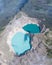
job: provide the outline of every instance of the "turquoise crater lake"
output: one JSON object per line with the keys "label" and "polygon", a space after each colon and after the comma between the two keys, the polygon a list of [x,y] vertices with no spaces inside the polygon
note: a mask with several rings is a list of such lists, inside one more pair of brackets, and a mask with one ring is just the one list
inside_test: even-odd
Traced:
{"label": "turquoise crater lake", "polygon": [[35,24],[28,24],[24,26],[23,29],[28,32],[34,34],[40,33],[41,32],[40,27],[39,25]]}
{"label": "turquoise crater lake", "polygon": [[[16,32],[16,33],[13,37],[11,41],[11,44],[14,50],[15,54],[20,55],[24,54],[26,51],[30,50],[32,46],[31,45],[31,41],[30,43],[31,39],[31,38],[28,34],[21,32]],[[40,32],[40,27],[35,24],[28,24],[23,27],[24,30],[33,34],[41,33]]]}
{"label": "turquoise crater lake", "polygon": [[25,35],[27,34],[21,32],[17,32],[13,37],[11,41],[12,41],[12,44],[11,44],[16,54],[19,55],[23,54],[28,50],[29,50],[31,46],[30,45],[30,39],[29,35]]}

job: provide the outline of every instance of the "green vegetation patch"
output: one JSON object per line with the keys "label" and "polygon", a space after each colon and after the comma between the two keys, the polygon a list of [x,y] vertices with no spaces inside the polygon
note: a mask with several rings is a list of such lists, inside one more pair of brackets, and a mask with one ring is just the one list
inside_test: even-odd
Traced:
{"label": "green vegetation patch", "polygon": [[0,35],[2,32],[5,28],[6,27],[0,27]]}
{"label": "green vegetation patch", "polygon": [[49,32],[45,34],[47,38],[45,41],[47,43],[45,44],[52,45],[52,31],[49,31]]}
{"label": "green vegetation patch", "polygon": [[[48,46],[52,46],[52,31],[50,31],[44,35],[46,36],[45,42]],[[48,55],[47,53],[48,57],[52,58],[52,49],[47,48]]]}
{"label": "green vegetation patch", "polygon": [[52,58],[52,49],[47,49],[48,55],[47,53],[48,57]]}

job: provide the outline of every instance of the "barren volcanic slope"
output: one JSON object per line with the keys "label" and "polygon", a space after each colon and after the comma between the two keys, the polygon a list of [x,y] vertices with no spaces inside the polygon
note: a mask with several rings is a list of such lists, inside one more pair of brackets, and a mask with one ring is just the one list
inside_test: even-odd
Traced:
{"label": "barren volcanic slope", "polygon": [[[3,64],[3,65],[6,64],[6,65],[23,65],[23,64],[26,65],[27,64],[27,65],[40,65],[41,64],[41,65],[52,65],[52,59],[51,59],[47,57],[47,52],[46,51],[48,50],[46,48],[42,42],[42,38],[40,38],[41,37],[41,34],[40,35],[36,35],[33,37],[33,41],[32,44],[33,46],[32,49],[26,53],[25,53],[25,55],[19,57],[14,54],[13,52],[9,51],[9,46],[7,45],[7,39],[9,39],[9,38],[7,38],[8,37],[9,32],[11,32],[13,30],[16,29],[16,31],[19,29],[16,29],[17,26],[17,24],[20,29],[25,23],[29,23],[30,22],[36,23],[37,25],[38,21],[40,21],[38,19],[35,18],[31,18],[26,15],[25,17],[24,13],[23,14],[21,13],[22,14],[21,17],[19,19],[16,19],[18,15],[16,16],[16,18],[15,18],[12,21],[10,21],[10,23],[6,27],[2,34],[0,35],[0,63]],[[23,17],[22,15],[24,15]],[[18,21],[20,21],[19,23]],[[13,32],[15,32],[14,30]],[[26,21],[29,21],[29,22]],[[36,49],[35,49],[36,46]],[[14,21],[16,21],[14,22]],[[38,45],[38,44],[40,44]],[[19,25],[18,24],[19,24]],[[10,36],[11,36],[11,35]],[[42,36],[43,37],[43,36]]]}
{"label": "barren volcanic slope", "polygon": [[[31,19],[32,18],[31,22],[32,20],[34,23],[33,17],[35,20],[35,17],[41,20],[43,24],[45,24],[48,29],[49,27],[51,31],[52,29],[52,0],[28,0],[28,3],[23,7],[19,13],[16,13],[18,14],[14,13],[17,11],[15,10],[15,6],[13,4],[15,3],[16,6],[16,1],[18,0],[11,0],[12,1],[10,2],[10,0],[9,0],[5,0],[7,2],[8,1],[10,3],[11,3],[12,7],[14,7],[14,9],[15,11],[12,12],[11,14],[14,14],[14,15],[11,15],[9,13],[9,17],[7,13],[6,15],[8,16],[6,18],[4,14],[3,18],[1,15],[0,20],[0,26],[2,26],[2,28],[0,28],[0,31],[4,30],[0,35],[0,64],[7,65],[52,65],[52,58],[48,58],[47,56],[47,47],[44,47],[46,46],[42,43],[43,35],[41,38],[41,35],[39,36],[40,35],[34,36],[33,41],[33,43],[38,43],[36,45],[39,43],[40,40],[40,45],[37,46],[39,47],[36,47],[36,49],[33,48],[29,51],[23,56],[19,57],[15,55],[14,54],[14,53],[9,51],[9,47],[6,42],[7,40],[8,33],[11,31],[14,26],[14,24],[17,28],[17,23],[16,25],[17,21],[15,22],[13,22],[17,19],[20,19],[21,16],[21,20],[19,21],[25,21],[26,20],[27,21],[26,24],[28,21],[25,17],[25,20],[24,19],[25,15],[29,18]],[[49,35],[49,40],[50,38],[52,42],[52,36],[51,38],[52,33],[51,36],[49,33],[48,35]],[[47,43],[47,40],[48,36],[47,38],[45,35],[46,41]],[[22,26],[20,22],[20,26],[18,27],[21,27]],[[35,44],[33,44],[33,47],[35,47]],[[4,0],[0,0],[2,2],[3,1],[5,1]],[[16,19],[14,16],[16,14],[16,16]],[[52,55],[52,50],[50,54]],[[24,15],[23,17],[22,19],[22,15]],[[7,25],[6,26],[6,27],[3,26]],[[50,50],[51,49],[48,50],[49,52]],[[10,22],[9,24],[7,23]],[[3,6],[2,4],[1,6]]]}

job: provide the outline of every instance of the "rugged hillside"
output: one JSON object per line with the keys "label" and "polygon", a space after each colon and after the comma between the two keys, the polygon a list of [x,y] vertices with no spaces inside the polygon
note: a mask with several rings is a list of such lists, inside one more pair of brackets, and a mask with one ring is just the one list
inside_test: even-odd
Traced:
{"label": "rugged hillside", "polygon": [[[20,7],[24,6],[21,3],[27,2],[27,4],[20,10],[27,14],[26,15],[28,15],[28,16],[33,18],[34,17],[40,18],[43,21],[46,21],[42,23],[46,24],[46,27],[49,27],[50,29],[52,29],[52,22],[51,21],[52,20],[52,0],[24,0],[22,1],[22,0],[5,0],[5,1],[4,0],[0,0],[0,30],[3,30],[3,26],[6,26],[9,23],[9,20],[11,20],[14,16],[19,10]],[[18,5],[20,4],[19,8],[18,8]],[[25,1],[23,2],[23,1]],[[18,2],[19,1],[19,2]],[[28,1],[28,2],[27,1]],[[20,16],[20,15],[19,16]]]}
{"label": "rugged hillside", "polygon": [[30,1],[26,4],[22,10],[24,12],[30,17],[34,18],[35,17],[36,17],[42,20],[42,22],[47,26],[45,27],[49,27],[51,30],[52,26],[52,21],[51,23],[52,19],[52,0],[28,0]]}

